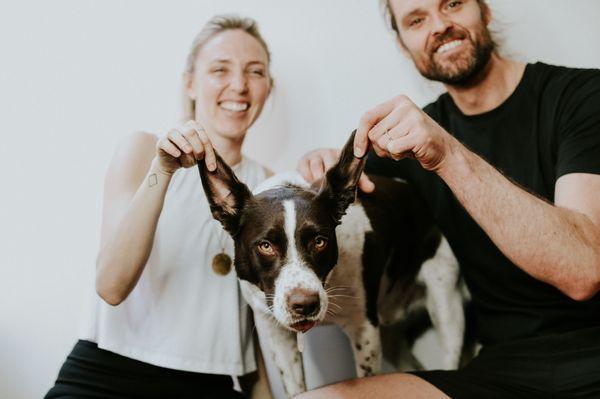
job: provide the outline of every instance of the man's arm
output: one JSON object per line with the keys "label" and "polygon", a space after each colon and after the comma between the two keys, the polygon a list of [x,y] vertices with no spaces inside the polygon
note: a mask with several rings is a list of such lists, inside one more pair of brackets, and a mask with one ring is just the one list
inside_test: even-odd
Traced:
{"label": "man's arm", "polygon": [[554,286],[575,300],[587,300],[600,290],[600,205],[594,205],[594,197],[600,193],[600,175],[578,174],[567,174],[557,181],[554,205],[536,197],[509,180],[493,167],[460,143],[406,97],[399,96],[367,112],[361,120],[355,139],[355,156],[363,156],[370,141],[377,155],[397,160],[409,156],[416,158],[425,169],[437,173],[447,184],[464,207],[503,253],[519,267],[532,276]]}
{"label": "man's arm", "polygon": [[493,167],[459,143],[436,172],[444,180],[467,211],[502,252],[515,264],[534,277],[554,286],[574,300],[588,300],[600,290],[600,201],[595,200],[600,193],[600,175],[574,173],[562,176],[555,185],[555,205],[551,204],[533,195],[509,180]]}

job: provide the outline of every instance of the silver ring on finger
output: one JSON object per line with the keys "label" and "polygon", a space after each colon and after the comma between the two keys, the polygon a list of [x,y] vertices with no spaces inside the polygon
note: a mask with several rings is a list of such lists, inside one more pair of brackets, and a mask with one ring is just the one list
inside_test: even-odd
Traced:
{"label": "silver ring on finger", "polygon": [[387,139],[388,145],[391,140],[392,142],[392,139],[390,135],[389,136],[390,129],[386,129],[384,133],[384,135]]}

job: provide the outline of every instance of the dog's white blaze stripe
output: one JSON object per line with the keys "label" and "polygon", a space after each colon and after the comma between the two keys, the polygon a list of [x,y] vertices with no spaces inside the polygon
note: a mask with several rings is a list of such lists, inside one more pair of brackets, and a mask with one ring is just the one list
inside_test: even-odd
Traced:
{"label": "dog's white blaze stripe", "polygon": [[285,224],[284,228],[288,244],[287,247],[287,257],[288,263],[300,263],[298,256],[295,239],[296,220],[295,203],[291,200],[287,200],[283,202],[284,210],[284,222]]}
{"label": "dog's white blaze stripe", "polygon": [[313,270],[306,266],[298,253],[295,237],[296,225],[296,214],[294,201],[290,200],[283,201],[284,213],[284,230],[286,234],[287,244],[286,262],[282,267],[278,276],[275,282],[275,289],[273,305],[273,313],[276,319],[285,326],[293,323],[293,319],[287,309],[286,300],[289,292],[296,288],[302,288],[319,293],[320,303],[320,310],[315,319],[323,320],[327,307],[327,298],[321,282]]}

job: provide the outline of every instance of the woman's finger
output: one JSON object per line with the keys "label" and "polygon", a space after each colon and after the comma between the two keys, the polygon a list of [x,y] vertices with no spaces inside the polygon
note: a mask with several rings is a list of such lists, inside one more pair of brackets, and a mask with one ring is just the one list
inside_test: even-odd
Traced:
{"label": "woman's finger", "polygon": [[199,130],[204,129],[194,124],[189,123],[185,125],[183,131],[183,135],[190,144],[193,150],[193,154],[196,160],[200,160],[204,158],[204,150],[205,152],[204,146],[199,135]]}
{"label": "woman's finger", "polygon": [[208,170],[212,172],[216,169],[216,157],[214,149],[211,143],[205,130],[203,129],[196,129],[197,133],[202,145],[202,150],[204,154],[204,160]]}
{"label": "woman's finger", "polygon": [[193,154],[193,148],[191,144],[187,140],[178,129],[171,129],[167,135],[168,140],[178,147],[184,154]]}
{"label": "woman's finger", "polygon": [[157,149],[162,151],[170,155],[175,158],[179,158],[180,157],[182,153],[172,142],[165,138],[158,140],[157,147]]}

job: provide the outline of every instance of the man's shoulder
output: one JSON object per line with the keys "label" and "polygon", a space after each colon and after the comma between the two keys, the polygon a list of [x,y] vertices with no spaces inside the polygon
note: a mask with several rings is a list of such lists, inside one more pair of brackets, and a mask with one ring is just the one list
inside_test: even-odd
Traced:
{"label": "man's shoulder", "polygon": [[561,65],[551,64],[537,61],[537,62],[528,64],[528,67],[531,68],[538,73],[544,73],[556,77],[566,76],[573,75],[577,75],[583,73],[596,74],[600,73],[600,69],[596,68],[573,67]]}
{"label": "man's shoulder", "polygon": [[600,89],[600,69],[590,68],[569,67],[565,66],[548,64],[541,62],[529,64],[529,67],[536,83],[542,87],[546,93],[551,93],[567,95],[574,92],[578,92],[584,89],[588,90],[590,89],[595,90]]}

